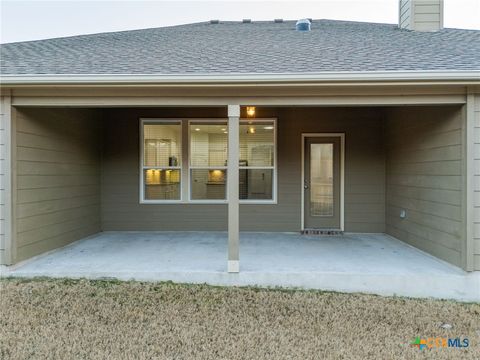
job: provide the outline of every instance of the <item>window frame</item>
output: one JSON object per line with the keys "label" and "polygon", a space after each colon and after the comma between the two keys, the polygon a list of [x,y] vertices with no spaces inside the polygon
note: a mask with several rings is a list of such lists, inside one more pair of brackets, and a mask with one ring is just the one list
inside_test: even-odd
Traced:
{"label": "window frame", "polygon": [[[183,191],[182,191],[184,179],[183,178],[183,158],[184,154],[183,147],[184,147],[183,140],[183,126],[182,119],[173,119],[151,118],[140,118],[139,124],[140,130],[140,160],[139,164],[140,172],[139,176],[140,178],[140,189],[139,196],[140,204],[177,204],[183,202]],[[159,167],[145,166],[144,163],[145,139],[144,134],[144,125],[151,125],[149,124],[155,125],[156,124],[160,125],[164,124],[173,125],[180,125],[180,147],[181,161],[179,162],[179,166],[167,166]],[[180,199],[145,199],[145,178],[144,171],[147,169],[170,170],[178,170],[180,173]]]}
{"label": "window frame", "polygon": [[[203,199],[195,200],[191,199],[191,169],[205,169],[209,167],[191,167],[191,134],[190,127],[191,123],[225,123],[228,131],[228,118],[140,118],[139,124],[140,130],[140,160],[139,164],[140,172],[140,189],[139,196],[140,204],[228,204],[228,191],[226,191],[226,200],[211,199],[213,200]],[[144,198],[145,194],[144,167],[144,124],[154,124],[157,123],[166,123],[179,124],[181,128],[181,158],[180,165],[176,167],[159,167],[162,169],[178,169],[180,172],[180,199],[170,200],[148,200]],[[273,123],[273,129],[274,133],[273,140],[274,162],[273,166],[239,166],[239,170],[258,170],[269,169],[273,170],[272,183],[272,199],[239,199],[239,204],[252,205],[272,205],[278,203],[278,162],[277,157],[278,147],[277,136],[278,132],[277,125],[277,118],[240,118],[240,125],[252,123]],[[215,169],[225,169],[228,173],[228,166],[226,167],[215,167]],[[227,134],[227,148],[229,146]],[[228,188],[227,179],[226,181],[226,188]]]}

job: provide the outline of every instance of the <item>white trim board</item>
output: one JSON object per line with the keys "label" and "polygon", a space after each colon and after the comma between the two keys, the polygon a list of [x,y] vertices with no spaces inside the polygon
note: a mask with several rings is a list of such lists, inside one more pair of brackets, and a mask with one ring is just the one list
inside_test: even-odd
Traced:
{"label": "white trim board", "polygon": [[[50,107],[63,107],[67,106],[86,107],[110,107],[114,108],[137,107],[162,107],[179,106],[183,107],[208,106],[226,106],[230,103],[235,102],[247,104],[254,106],[277,106],[281,107],[296,106],[377,106],[418,105],[429,105],[466,104],[465,94],[450,94],[444,95],[440,94],[428,95],[347,95],[312,95],[298,96],[294,95],[278,96],[268,94],[260,96],[129,96],[16,96],[12,98],[12,106],[33,107],[39,106]],[[206,94],[206,89],[201,90]]]}
{"label": "white trim board", "polygon": [[286,73],[275,73],[255,74],[251,73],[205,74],[38,74],[16,75],[1,75],[0,82],[4,85],[65,84],[129,84],[174,83],[226,83],[233,82],[237,83],[260,82],[268,83],[289,82],[320,82],[329,81],[340,82],[351,81],[355,82],[386,81],[402,82],[407,81],[457,81],[470,84],[478,84],[480,80],[480,71],[476,70],[466,71],[419,71],[380,71],[346,72]]}
{"label": "white trim board", "polygon": [[305,142],[306,138],[313,137],[340,137],[340,227],[339,231],[345,231],[344,226],[345,218],[344,214],[345,210],[345,195],[344,197],[345,189],[345,133],[302,133],[301,150],[301,219],[301,231],[305,230],[305,216],[304,212],[305,200],[304,198],[305,194],[304,190],[305,170]]}

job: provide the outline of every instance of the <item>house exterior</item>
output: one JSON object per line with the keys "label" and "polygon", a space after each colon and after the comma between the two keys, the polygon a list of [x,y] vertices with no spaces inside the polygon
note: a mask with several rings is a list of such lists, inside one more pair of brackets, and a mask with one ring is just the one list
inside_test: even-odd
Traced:
{"label": "house exterior", "polygon": [[305,29],[296,29],[296,21],[232,22],[215,21],[170,27],[7,44],[1,45],[1,220],[0,264],[11,265],[101,231],[199,231],[228,230],[228,271],[239,272],[239,231],[386,233],[465,270],[480,270],[480,31],[443,28],[443,5],[441,1],[401,1],[399,25],[308,19]]}

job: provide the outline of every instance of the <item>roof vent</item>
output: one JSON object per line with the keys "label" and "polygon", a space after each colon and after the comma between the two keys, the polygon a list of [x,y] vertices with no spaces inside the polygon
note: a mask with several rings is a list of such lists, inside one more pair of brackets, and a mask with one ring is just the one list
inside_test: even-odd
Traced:
{"label": "roof vent", "polygon": [[210,20],[210,24],[219,24],[219,20],[217,19],[213,19],[215,20]]}
{"label": "roof vent", "polygon": [[242,23],[250,23],[253,21],[250,19],[244,19],[243,18]]}
{"label": "roof vent", "polygon": [[283,19],[274,19],[274,23],[283,23]]}
{"label": "roof vent", "polygon": [[311,23],[309,19],[301,19],[296,22],[296,29],[297,31],[306,32],[311,30]]}

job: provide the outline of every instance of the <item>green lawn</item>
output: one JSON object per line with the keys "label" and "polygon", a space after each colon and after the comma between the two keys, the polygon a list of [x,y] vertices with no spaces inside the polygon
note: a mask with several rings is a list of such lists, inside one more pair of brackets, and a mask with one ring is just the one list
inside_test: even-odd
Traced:
{"label": "green lawn", "polygon": [[[0,281],[0,359],[250,359],[480,359],[480,304],[466,304],[447,301],[423,300],[311,291],[271,290],[252,288],[229,288],[200,285],[180,285],[168,283],[153,283],[74,280],[29,280],[5,279]],[[409,345],[417,336],[424,337],[469,338],[469,348],[445,348],[420,350]],[[451,323],[452,329],[441,329],[441,323]],[[429,286],[427,282],[418,286]]]}

